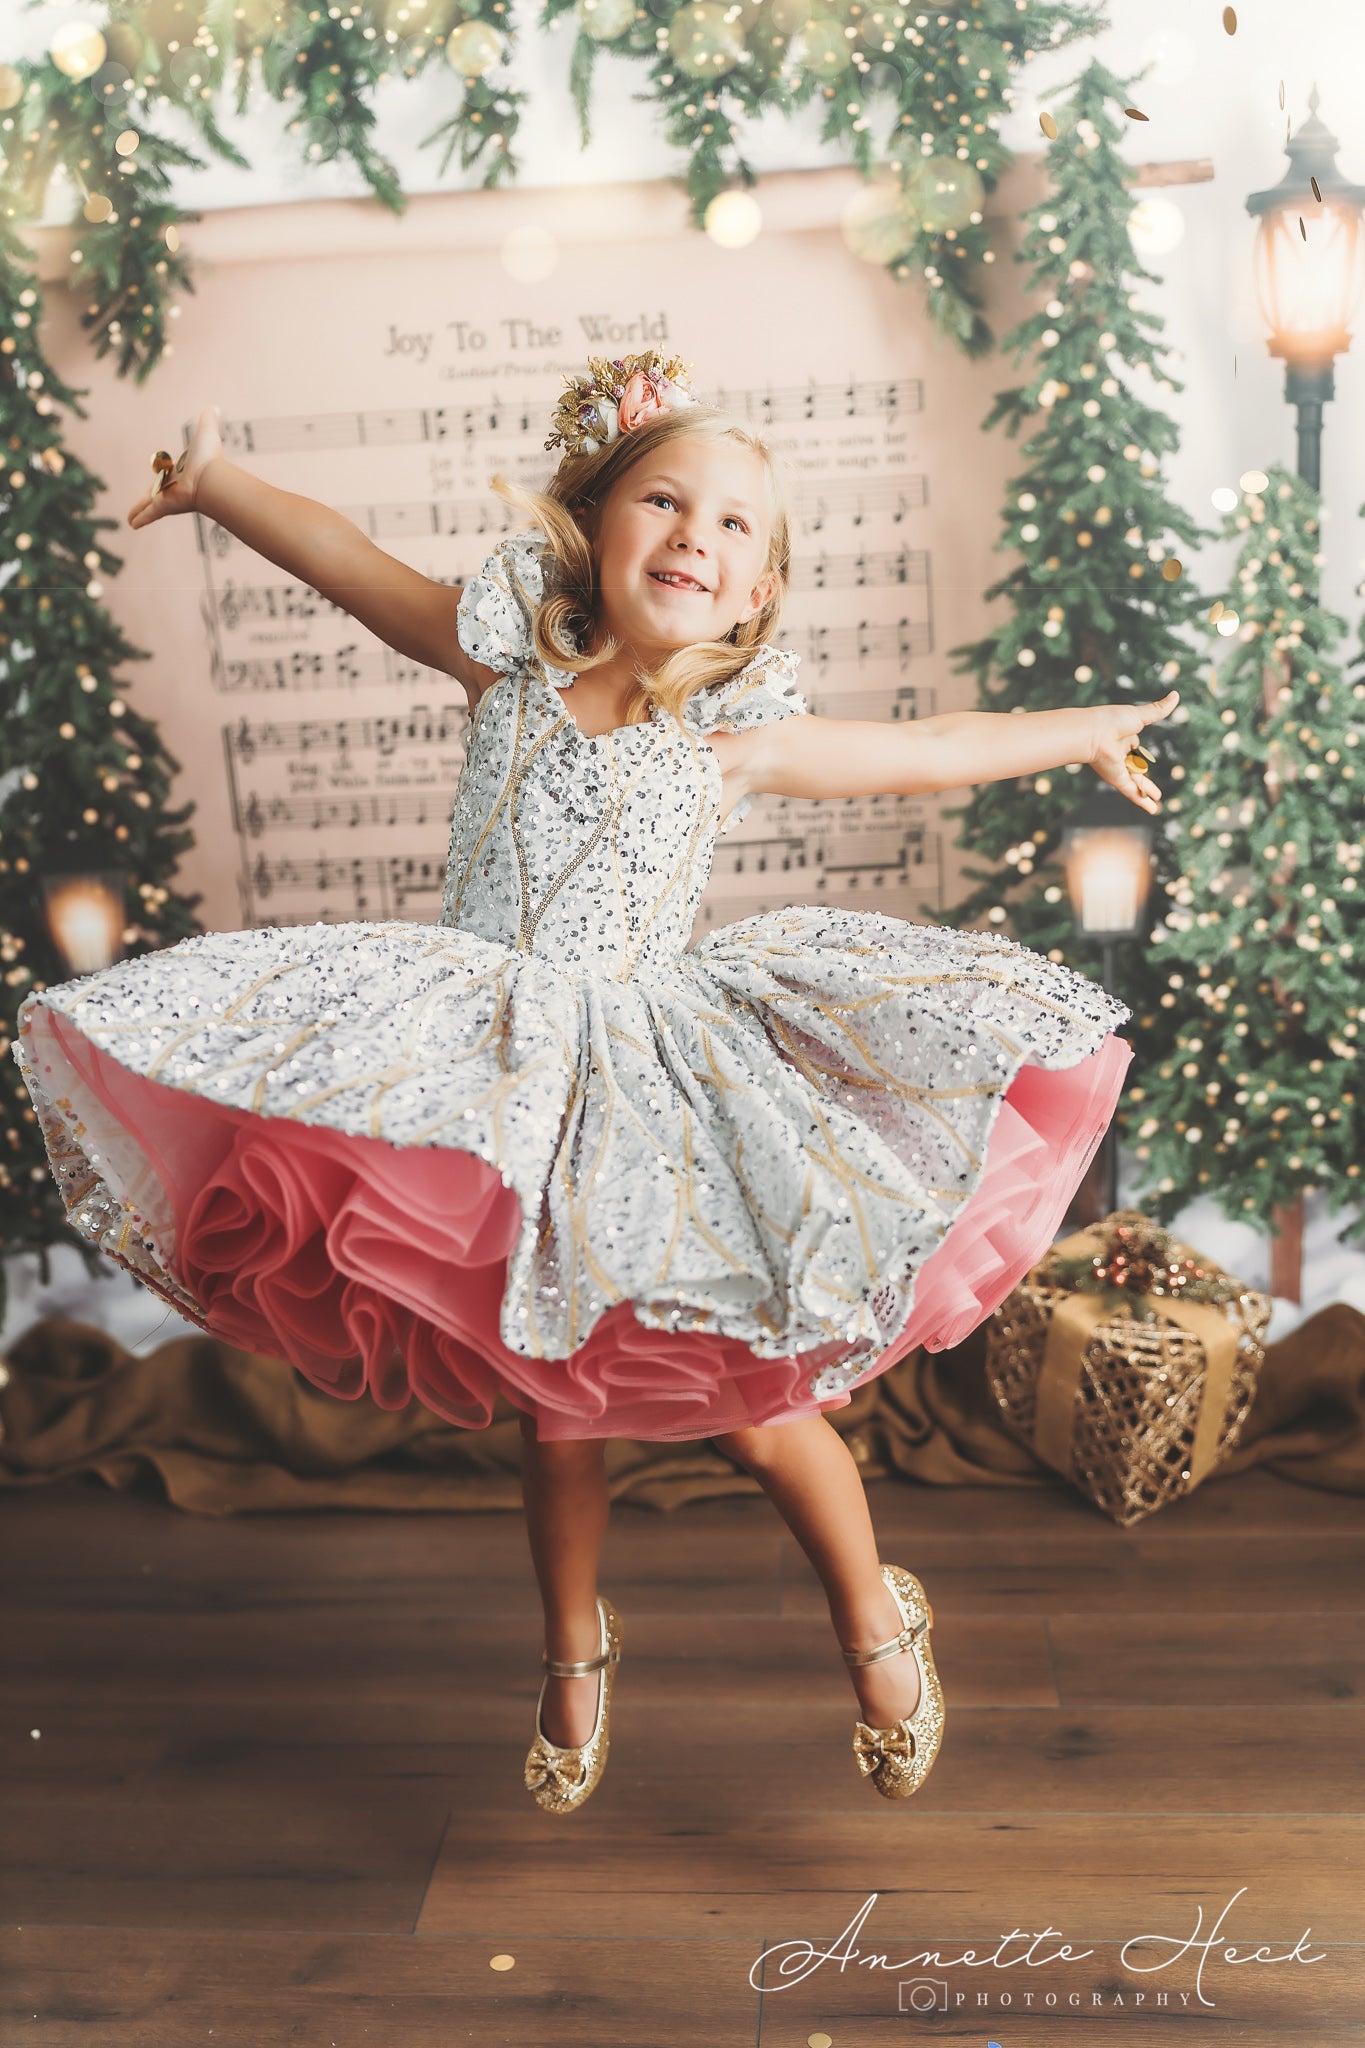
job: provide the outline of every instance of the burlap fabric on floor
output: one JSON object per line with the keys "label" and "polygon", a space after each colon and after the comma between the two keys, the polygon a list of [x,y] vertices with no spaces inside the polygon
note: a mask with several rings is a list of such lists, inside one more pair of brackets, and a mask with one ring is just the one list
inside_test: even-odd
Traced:
{"label": "burlap fabric on floor", "polygon": [[[345,1506],[386,1511],[520,1509],[521,1429],[510,1405],[484,1431],[461,1431],[414,1405],[394,1412],[326,1396],[282,1362],[240,1351],[209,1337],[182,1337],[140,1357],[96,1327],[59,1317],[33,1324],[7,1351],[8,1381],[0,1390],[0,1486],[27,1487],[91,1473],[115,1489],[159,1482],[168,1500],[188,1512],[208,1515]],[[1062,1485],[1062,1481],[997,1424],[983,1369],[984,1329],[951,1351],[914,1353],[873,1381],[832,1417],[869,1479],[895,1475],[932,1485]],[[1332,1491],[1365,1492],[1365,1316],[1340,1303],[1317,1313],[1270,1348],[1242,1443],[1206,1484],[1259,1464],[1286,1478]],[[666,1511],[700,1498],[759,1491],[758,1483],[707,1440],[677,1444],[606,1440],[611,1496]]]}

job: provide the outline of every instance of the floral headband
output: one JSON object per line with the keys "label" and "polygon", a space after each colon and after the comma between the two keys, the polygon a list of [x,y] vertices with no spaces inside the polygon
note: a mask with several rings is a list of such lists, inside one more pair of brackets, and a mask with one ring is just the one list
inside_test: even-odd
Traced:
{"label": "floral headband", "polygon": [[655,350],[621,359],[588,358],[589,372],[569,374],[554,411],[551,435],[544,444],[547,450],[559,444],[566,450],[560,463],[572,457],[596,452],[622,434],[632,432],[650,418],[664,411],[681,410],[698,402],[684,378],[689,367],[680,356],[665,357]]}

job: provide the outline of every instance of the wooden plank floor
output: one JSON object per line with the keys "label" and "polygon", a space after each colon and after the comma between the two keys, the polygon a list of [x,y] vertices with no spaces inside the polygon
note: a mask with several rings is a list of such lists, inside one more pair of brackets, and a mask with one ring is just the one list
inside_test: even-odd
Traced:
{"label": "wooden plank floor", "polygon": [[588,1807],[561,1820],[540,1814],[519,1783],[539,1679],[539,1602],[521,1517],[318,1513],[207,1520],[91,1484],[0,1494],[5,1653],[0,1681],[0,2046],[475,2048],[857,2048],[929,2040],[1071,2048],[1360,2043],[1364,2005],[1365,1503],[1252,1473],[1212,1485],[1127,1533],[1064,1489],[936,1489],[888,1479],[869,1488],[883,1557],[917,1570],[936,1605],[935,1650],[949,1708],[942,1754],[920,1795],[891,1804],[856,1775],[849,1746],[856,1706],[812,1570],[765,1498],[739,1498],[663,1514],[616,1505],[601,1574],[625,1626],[608,1771]]}

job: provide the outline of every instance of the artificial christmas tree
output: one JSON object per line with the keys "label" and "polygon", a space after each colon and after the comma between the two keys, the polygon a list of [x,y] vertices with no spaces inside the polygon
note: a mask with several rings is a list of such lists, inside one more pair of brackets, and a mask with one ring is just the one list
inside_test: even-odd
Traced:
{"label": "artificial christmas tree", "polygon": [[[1167,885],[1170,903],[1155,926],[1152,958],[1165,985],[1157,1001],[1171,1039],[1168,1055],[1150,1063],[1130,1097],[1148,1210],[1164,1221],[1196,1194],[1209,1194],[1228,1215],[1278,1232],[1302,1192],[1321,1187],[1331,1211],[1360,1202],[1365,1136],[1359,1100],[1362,960],[1365,956],[1365,743],[1365,681],[1347,682],[1336,658],[1346,623],[1319,602],[1321,502],[1309,485],[1278,467],[1227,524],[1242,542],[1232,593],[1213,607],[1223,653],[1205,687],[1192,695],[1182,741],[1189,768],[1181,814],[1166,825],[1181,865]],[[1365,1214],[1358,1210],[1338,1236],[1365,1239]]]}
{"label": "artificial christmas tree", "polygon": [[[167,809],[170,778],[180,764],[162,748],[155,725],[130,707],[116,673],[123,663],[148,657],[126,640],[102,605],[100,576],[121,566],[97,538],[117,520],[92,516],[91,503],[104,484],[61,446],[58,406],[86,417],[75,392],[54,373],[40,346],[41,300],[26,255],[9,224],[0,218],[0,409],[5,455],[0,494],[0,681],[6,713],[0,725],[0,1044],[9,1078],[0,1085],[0,1250],[7,1254],[63,1242],[78,1245],[92,1273],[105,1264],[68,1226],[28,1092],[12,1056],[18,1008],[30,991],[72,978],[80,932],[68,923],[65,956],[47,910],[57,882],[84,883],[85,939],[93,911],[123,903],[113,932],[114,956],[154,950],[201,928],[190,915],[198,901],[169,886],[180,855],[194,840],[185,823],[194,806]],[[0,1262],[0,1317],[4,1312],[5,1274]]]}
{"label": "artificial christmas tree", "polygon": [[[986,595],[1008,601],[1010,613],[993,633],[955,653],[978,681],[978,709],[1008,711],[1159,697],[1174,685],[1183,706],[1154,737],[1155,779],[1169,795],[1181,788],[1184,708],[1198,689],[1191,629],[1203,607],[1182,560],[1205,536],[1166,491],[1161,463],[1178,446],[1178,431],[1160,401],[1180,386],[1165,373],[1161,318],[1140,305],[1136,285],[1155,281],[1133,252],[1128,169],[1119,150],[1130,87],[1098,62],[1090,62],[1057,117],[1058,132],[1047,153],[1051,194],[1026,216],[1029,225],[1017,258],[1046,302],[1006,336],[1006,348],[1031,360],[1028,381],[1000,393],[985,424],[1033,430],[1022,448],[1027,467],[1011,481],[1000,546],[1016,552],[1017,563]],[[1093,976],[1100,958],[1095,944],[1077,937],[1058,860],[1068,816],[1095,785],[1083,767],[1073,769],[981,785],[949,816],[963,820],[958,842],[972,852],[964,871],[977,885],[941,916],[945,923],[1011,924],[1020,940]],[[1137,1029],[1159,1030],[1143,948],[1132,947],[1124,958],[1121,992],[1138,1013]],[[1157,840],[1155,881],[1166,880],[1173,858]]]}

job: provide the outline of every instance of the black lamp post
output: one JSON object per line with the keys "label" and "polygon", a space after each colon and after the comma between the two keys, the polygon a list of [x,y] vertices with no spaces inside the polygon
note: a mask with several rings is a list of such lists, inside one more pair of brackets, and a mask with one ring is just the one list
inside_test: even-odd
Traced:
{"label": "black lamp post", "polygon": [[1357,309],[1365,273],[1365,237],[1361,233],[1365,188],[1345,180],[1336,164],[1337,140],[1318,118],[1319,96],[1315,85],[1309,99],[1310,117],[1285,146],[1290,165],[1278,185],[1248,197],[1246,210],[1259,220],[1256,242],[1257,290],[1269,334],[1269,353],[1286,361],[1286,398],[1297,408],[1299,477],[1319,490],[1322,405],[1334,396],[1334,358],[1351,344],[1350,323]]}
{"label": "black lamp post", "polygon": [[[1141,933],[1152,883],[1154,832],[1148,817],[1109,785],[1101,784],[1070,814],[1063,828],[1062,845],[1067,890],[1078,934],[1101,944],[1101,981],[1107,992],[1113,993],[1115,946]],[[1112,1121],[1101,1143],[1104,1214],[1112,1214],[1118,1206],[1116,1141]]]}

